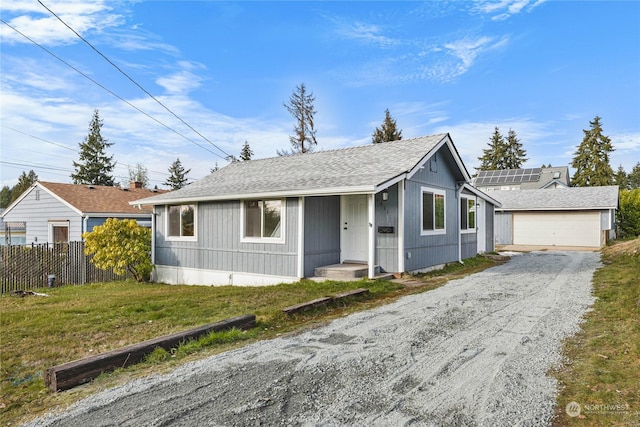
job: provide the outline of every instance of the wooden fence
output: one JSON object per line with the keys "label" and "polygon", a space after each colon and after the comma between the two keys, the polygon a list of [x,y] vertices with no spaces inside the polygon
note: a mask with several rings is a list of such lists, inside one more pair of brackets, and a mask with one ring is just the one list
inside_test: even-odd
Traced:
{"label": "wooden fence", "polygon": [[53,284],[57,286],[72,284],[77,285],[96,282],[122,280],[127,277],[118,275],[109,270],[101,270],[95,267],[90,261],[90,257],[84,254],[84,242],[68,242],[70,243],[42,244],[32,244],[28,246],[0,246],[0,293],[7,293],[17,290],[23,290],[48,287],[50,283],[49,276],[55,276]]}

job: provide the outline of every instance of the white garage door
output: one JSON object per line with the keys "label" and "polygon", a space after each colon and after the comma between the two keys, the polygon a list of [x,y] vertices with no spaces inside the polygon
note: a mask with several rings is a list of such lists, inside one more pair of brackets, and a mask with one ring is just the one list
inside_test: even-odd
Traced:
{"label": "white garage door", "polygon": [[513,213],[513,243],[523,245],[545,245],[568,246],[600,246],[600,212],[547,212],[543,213]]}

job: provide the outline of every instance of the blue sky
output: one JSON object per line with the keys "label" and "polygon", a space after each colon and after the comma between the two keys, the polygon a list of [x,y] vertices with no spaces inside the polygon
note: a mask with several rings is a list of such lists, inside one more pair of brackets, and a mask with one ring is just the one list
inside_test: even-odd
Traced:
{"label": "blue sky", "polygon": [[[95,108],[104,122],[101,135],[114,144],[108,151],[117,162],[116,182],[128,181],[128,165],[144,164],[153,185],[162,186],[172,162],[179,157],[193,179],[203,178],[214,165],[225,166],[225,154],[237,155],[246,140],[258,158],[275,156],[277,149],[288,149],[294,121],[283,105],[301,82],[315,95],[318,151],[367,144],[388,108],[406,138],[449,132],[469,171],[473,173],[496,125],[505,136],[510,128],[515,130],[530,158],[525,167],[568,165],[591,120],[598,114],[616,150],[610,158],[614,170],[621,164],[628,172],[640,159],[640,1],[592,2],[520,0],[431,2],[339,1],[224,2],[212,1],[77,1],[41,0],[44,4],[183,121],[173,116],[74,34],[37,1],[1,1],[1,22],[0,185],[14,185],[22,171],[35,170],[42,181],[71,182],[72,162],[78,159],[78,145],[85,138]],[[44,48],[84,74],[79,73],[47,52]]]}

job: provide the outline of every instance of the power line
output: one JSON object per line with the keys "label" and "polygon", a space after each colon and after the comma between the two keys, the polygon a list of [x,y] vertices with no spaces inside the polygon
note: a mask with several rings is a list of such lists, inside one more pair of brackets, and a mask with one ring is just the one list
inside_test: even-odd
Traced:
{"label": "power line", "polygon": [[3,125],[4,127],[13,131],[38,140],[63,148],[73,151],[77,154],[77,150],[75,149],[62,144],[50,141],[45,139],[16,129],[9,126]]}
{"label": "power line", "polygon": [[228,153],[227,153],[203,135],[180,117],[144,88],[100,51],[84,38],[49,8],[40,0],[37,1],[48,11],[85,43],[134,84],[152,99],[155,101],[167,111],[179,120],[197,134],[203,139],[223,153],[228,158],[233,157]]}
{"label": "power line", "polygon": [[217,153],[214,152],[189,138],[167,125],[157,119],[139,108],[109,89],[86,74],[64,60],[23,33],[0,18],[0,22],[6,25],[14,31],[22,36],[67,66],[83,76],[93,83],[136,110],[153,120],[167,129],[199,147],[220,158],[226,161],[226,158]]}
{"label": "power line", "polygon": [[[60,147],[70,150],[79,155],[79,151],[75,149],[62,144],[51,141],[19,130],[12,127],[5,125],[1,125],[8,129],[21,134],[44,142]],[[151,170],[147,169],[147,172],[168,176],[172,175],[168,172],[163,172]],[[127,163],[123,163],[116,161],[116,167],[121,166],[126,167],[128,171],[132,164]],[[66,157],[57,155],[56,157],[64,158],[65,159],[74,161],[74,159],[70,159]],[[56,155],[50,154],[48,154],[54,156]]]}

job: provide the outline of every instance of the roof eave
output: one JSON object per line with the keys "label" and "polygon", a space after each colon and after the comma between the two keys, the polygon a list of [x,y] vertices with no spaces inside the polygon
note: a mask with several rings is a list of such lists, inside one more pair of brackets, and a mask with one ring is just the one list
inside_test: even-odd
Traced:
{"label": "roof eave", "polygon": [[485,193],[472,186],[471,184],[467,183],[466,182],[463,186],[464,188],[482,199],[492,204],[496,207],[501,207],[502,203],[495,199],[489,196]]}
{"label": "roof eave", "polygon": [[532,207],[516,208],[506,207],[502,206],[502,207],[495,209],[501,211],[572,211],[593,210],[591,211],[601,210],[618,209],[614,206],[605,206],[573,207]]}
{"label": "roof eave", "polygon": [[230,200],[255,199],[272,198],[298,197],[317,196],[343,195],[354,194],[375,194],[378,186],[368,185],[361,186],[326,188],[311,190],[296,190],[252,193],[242,193],[219,195],[211,195],[195,197],[180,197],[158,200],[141,199],[136,201],[129,202],[130,205],[152,205],[156,206],[161,205],[195,202],[219,201]]}

